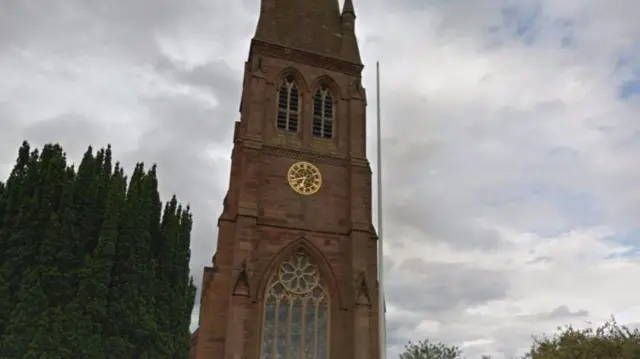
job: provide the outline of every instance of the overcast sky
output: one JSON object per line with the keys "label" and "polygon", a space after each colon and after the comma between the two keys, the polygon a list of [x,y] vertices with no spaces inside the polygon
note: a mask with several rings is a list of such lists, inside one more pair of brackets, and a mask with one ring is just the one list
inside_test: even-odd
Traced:
{"label": "overcast sky", "polygon": [[[385,236],[389,354],[395,358],[407,341],[428,338],[462,346],[471,359],[485,353],[506,358],[529,345],[531,335],[549,332],[561,324],[600,323],[614,313],[621,323],[640,323],[640,261],[640,93],[640,25],[640,2],[633,0],[355,0],[358,33],[366,68],[364,74],[370,105],[375,103],[375,60],[382,61]],[[6,178],[22,139],[39,146],[57,140],[77,162],[88,145],[101,146],[112,143],[116,157],[131,171],[135,161],[157,162],[164,199],[174,193],[193,206],[192,271],[199,285],[203,266],[210,263],[217,236],[216,224],[228,178],[232,126],[238,115],[243,65],[257,18],[259,0],[48,0],[0,0],[0,178]],[[370,130],[374,130],[375,107],[369,106]],[[375,148],[374,137],[370,136],[371,153]]]}

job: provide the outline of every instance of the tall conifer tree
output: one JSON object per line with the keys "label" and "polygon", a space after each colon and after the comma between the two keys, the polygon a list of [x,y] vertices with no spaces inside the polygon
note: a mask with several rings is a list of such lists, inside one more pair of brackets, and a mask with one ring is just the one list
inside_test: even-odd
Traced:
{"label": "tall conifer tree", "polygon": [[117,163],[113,166],[110,146],[94,153],[90,146],[77,169],[67,164],[62,148],[57,145],[45,145],[41,153],[24,143],[19,152],[16,164],[7,181],[0,184],[0,298],[0,359],[58,359],[75,358],[98,359],[162,359],[187,358],[190,317],[195,291],[188,271],[190,234],[192,220],[190,212],[182,209],[174,196],[163,208],[158,191],[157,170],[155,166],[146,172],[142,163],[136,166],[128,184],[123,170]]}
{"label": "tall conifer tree", "polygon": [[[51,245],[60,241],[59,234],[59,222],[56,211],[65,182],[66,162],[62,147],[55,145],[45,145],[40,156],[36,150],[32,154],[26,180],[28,191],[23,199],[15,232],[9,236],[7,260],[3,269],[13,270],[14,278],[13,289],[16,293],[11,297],[8,321],[0,343],[0,353],[11,358],[32,357],[34,344],[37,348],[47,348],[45,352],[49,353],[60,344],[52,341],[53,337],[51,330],[61,318],[52,316],[57,306],[58,295],[57,288],[60,284],[61,273],[58,267],[59,261],[50,258],[58,253],[51,250]],[[47,339],[36,344],[33,340]],[[47,293],[47,289],[54,288],[54,292]]]}
{"label": "tall conifer tree", "polygon": [[3,186],[4,189],[0,195],[0,298],[4,298],[0,303],[0,339],[8,323],[8,319],[13,303],[13,291],[15,288],[15,278],[12,278],[13,272],[10,264],[6,264],[9,253],[9,238],[16,224],[20,206],[20,197],[25,180],[30,157],[30,146],[25,141],[19,150],[18,157],[15,165],[7,181]]}

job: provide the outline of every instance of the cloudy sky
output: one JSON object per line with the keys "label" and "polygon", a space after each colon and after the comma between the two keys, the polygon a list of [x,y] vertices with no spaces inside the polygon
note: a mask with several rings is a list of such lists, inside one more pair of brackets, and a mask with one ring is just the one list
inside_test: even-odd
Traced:
{"label": "cloudy sky", "polygon": [[[532,335],[551,331],[560,324],[596,325],[614,313],[621,323],[640,323],[640,289],[633,289],[640,274],[640,97],[640,33],[640,23],[632,16],[640,11],[640,3],[633,0],[446,0],[356,0],[358,33],[365,62],[365,86],[375,95],[375,60],[382,62],[386,282],[390,357],[395,357],[408,340],[430,339],[460,345],[472,359],[483,353],[505,358],[528,346]],[[164,198],[174,193],[192,205],[196,218],[192,242],[192,270],[199,284],[203,266],[209,264],[216,240],[216,223],[228,177],[232,125],[237,118],[243,65],[257,18],[259,0],[131,0],[127,1],[73,0],[0,0],[0,178],[5,178],[22,139],[39,146],[57,140],[76,161],[88,145],[113,144],[117,158],[131,169],[135,161],[158,162]],[[369,118],[373,124],[375,106],[370,106]]]}

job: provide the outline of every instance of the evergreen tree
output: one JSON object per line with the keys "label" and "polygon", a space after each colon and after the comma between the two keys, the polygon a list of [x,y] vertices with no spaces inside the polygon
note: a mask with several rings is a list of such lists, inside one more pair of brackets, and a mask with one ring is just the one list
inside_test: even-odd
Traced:
{"label": "evergreen tree", "polygon": [[27,174],[26,198],[22,199],[22,206],[17,219],[18,223],[8,240],[7,260],[2,268],[3,274],[12,273],[14,278],[9,288],[15,295],[9,297],[8,321],[0,343],[0,352],[4,358],[21,358],[23,350],[29,347],[34,337],[40,332],[47,333],[51,325],[51,320],[42,320],[48,317],[49,309],[55,306],[56,295],[47,296],[46,288],[56,288],[60,272],[57,267],[57,261],[49,261],[49,256],[57,254],[49,249],[51,242],[58,242],[59,224],[56,213],[57,208],[64,184],[64,175],[66,171],[66,160],[61,148],[56,145],[48,145],[43,148],[41,156],[34,150]]}
{"label": "evergreen tree", "polygon": [[[85,257],[85,266],[79,277],[79,285],[77,295],[67,309],[71,313],[82,313],[75,323],[71,340],[75,343],[74,356],[89,359],[99,359],[106,358],[107,349],[104,344],[103,334],[108,317],[107,313],[109,290],[117,243],[122,208],[124,204],[126,191],[126,180],[123,171],[117,163],[114,172],[110,177],[105,208],[105,213],[96,247],[91,254]],[[103,172],[106,174],[110,173],[110,169]]]}
{"label": "evergreen tree", "polygon": [[192,229],[193,219],[188,206],[185,211],[181,211],[180,224],[180,230],[177,242],[175,245],[178,250],[174,266],[177,273],[176,284],[177,291],[176,300],[179,305],[179,309],[171,311],[176,313],[173,327],[174,331],[173,336],[177,341],[174,351],[174,358],[179,359],[188,359],[191,339],[191,332],[189,328],[191,319],[191,315],[195,299],[196,289],[192,278],[189,271],[190,253],[190,234]]}
{"label": "evergreen tree", "polygon": [[4,216],[4,213],[6,209],[6,198],[2,195],[5,193],[5,189],[6,187],[4,183],[0,181],[0,218],[1,220]]}
{"label": "evergreen tree", "polygon": [[172,277],[173,263],[176,248],[171,246],[172,234],[177,233],[178,225],[178,221],[175,213],[177,205],[174,197],[165,206],[161,223],[160,235],[155,238],[154,247],[154,260],[156,263],[156,273],[154,286],[155,292],[156,316],[158,319],[158,328],[161,346],[158,348],[159,354],[166,357],[170,356],[174,348],[174,344],[171,339],[172,329],[172,319],[165,313],[170,313],[170,309],[175,303],[171,285],[174,281]]}
{"label": "evergreen tree", "polygon": [[[46,295],[42,289],[40,276],[36,267],[29,270],[24,277],[19,291],[16,296],[19,299],[14,301],[15,305],[11,309],[11,313],[0,341],[0,358],[5,359],[21,359],[34,352],[34,348],[30,344],[40,332],[31,328],[30,325],[34,324],[39,318],[48,323],[47,318],[42,317],[47,313],[48,305]],[[48,346],[36,349],[41,353],[46,353],[51,348]]]}
{"label": "evergreen tree", "polygon": [[137,358],[160,359],[187,358],[189,347],[189,326],[195,291],[188,269],[190,235],[192,218],[188,209],[182,210],[174,196],[163,209],[158,190],[156,166],[145,172],[143,164],[137,164],[128,184],[122,168],[117,164],[113,167],[110,147],[94,152],[90,146],[77,169],[68,165],[61,147],[57,145],[45,145],[41,153],[23,142],[16,164],[7,181],[0,184],[0,298],[0,359],[56,359],[77,358],[100,359]]}
{"label": "evergreen tree", "polygon": [[[144,264],[138,263],[143,259],[139,257],[139,243],[136,237],[138,230],[137,225],[141,222],[140,217],[144,216],[140,211],[140,203],[143,199],[142,183],[144,174],[142,166],[138,164],[135,169],[129,184],[124,205],[121,214],[114,266],[112,270],[111,285],[109,289],[108,308],[108,319],[106,328],[107,340],[106,346],[115,349],[112,354],[114,359],[121,358],[135,358],[137,336],[142,337],[144,329],[139,325],[140,319],[140,309],[144,307],[145,299],[141,297],[140,288],[142,284],[141,268]],[[140,242],[144,242],[147,238],[141,238]]]}
{"label": "evergreen tree", "polygon": [[[4,298],[0,302],[0,340],[0,355],[7,330],[10,325],[11,316],[17,301],[16,297],[24,274],[29,268],[31,258],[35,257],[34,248],[37,248],[37,244],[33,243],[36,239],[33,224],[36,202],[34,196],[38,174],[37,164],[39,157],[38,151],[34,151],[28,154],[28,159],[21,170],[14,169],[8,183],[15,179],[15,186],[6,189],[13,198],[9,199],[8,209],[3,222],[2,234],[3,238],[3,244],[5,248],[3,262],[0,268],[0,298]],[[12,177],[16,172],[20,173],[16,177]]]}
{"label": "evergreen tree", "polygon": [[188,264],[190,256],[188,236],[191,230],[192,219],[189,210],[183,211],[174,197],[166,204],[163,215],[161,229],[161,234],[155,243],[157,268],[155,289],[156,307],[156,316],[159,320],[158,329],[164,345],[161,349],[162,357],[187,358],[190,342],[189,324],[195,296],[195,287],[190,280],[188,269]]}
{"label": "evergreen tree", "polygon": [[6,264],[9,253],[9,237],[12,232],[17,222],[17,218],[20,204],[19,199],[26,176],[27,168],[30,158],[30,146],[25,142],[19,150],[17,161],[0,195],[0,298],[4,298],[0,303],[0,342],[8,322],[9,315],[13,306],[13,291],[15,288],[15,282],[11,276],[13,271],[10,264]]}

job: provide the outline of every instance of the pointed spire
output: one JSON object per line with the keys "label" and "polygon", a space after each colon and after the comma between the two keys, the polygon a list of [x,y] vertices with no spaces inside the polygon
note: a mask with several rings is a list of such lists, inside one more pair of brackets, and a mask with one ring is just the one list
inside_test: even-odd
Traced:
{"label": "pointed spire", "polygon": [[353,2],[353,0],[345,0],[342,11],[341,20],[342,31],[341,32],[342,37],[341,52],[342,57],[350,61],[357,63],[361,63],[361,59],[357,39],[355,33],[355,21],[356,17]]}
{"label": "pointed spire", "polygon": [[354,18],[356,17],[354,8],[353,4],[353,0],[345,0],[343,7],[342,14],[343,18],[344,18],[345,14],[351,14]]}

